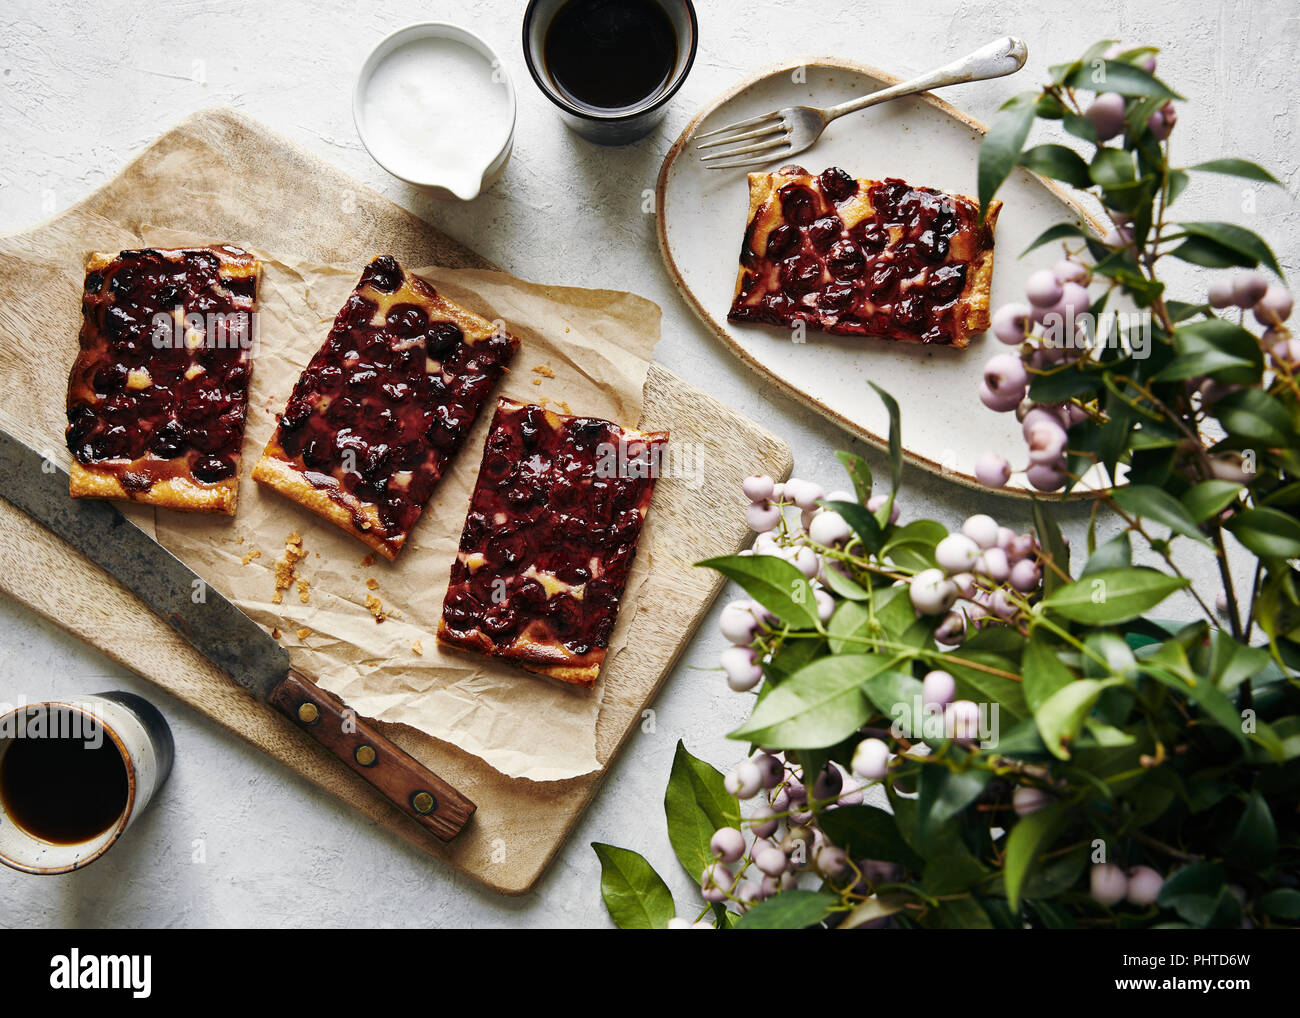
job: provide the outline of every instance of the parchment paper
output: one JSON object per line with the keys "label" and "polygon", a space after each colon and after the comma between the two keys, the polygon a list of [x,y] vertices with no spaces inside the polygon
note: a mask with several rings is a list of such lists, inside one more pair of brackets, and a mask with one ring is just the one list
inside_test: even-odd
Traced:
{"label": "parchment paper", "polygon": [[[367,718],[407,724],[480,757],[506,775],[544,781],[573,777],[598,769],[595,732],[604,679],[590,692],[571,689],[490,660],[439,649],[434,634],[497,394],[635,426],[641,415],[642,391],[660,324],[659,306],[629,293],[534,285],[494,271],[416,268],[443,294],[493,320],[500,318],[522,342],[516,359],[438,487],[395,564],[388,562],[333,526],[251,480],[251,471],[301,370],[316,351],[371,253],[361,253],[353,265],[316,265],[277,260],[273,253],[257,252],[265,264],[237,517],[233,520],[158,510],[154,522],[158,540],[263,626],[278,632],[295,665]],[[645,546],[636,559],[605,666],[622,650],[651,556]],[[300,534],[305,555],[296,565],[296,579],[307,581],[304,595],[296,582],[273,604],[276,567],[291,531]],[[143,226],[141,244],[172,247],[211,241]],[[366,603],[378,597],[381,623]]]}

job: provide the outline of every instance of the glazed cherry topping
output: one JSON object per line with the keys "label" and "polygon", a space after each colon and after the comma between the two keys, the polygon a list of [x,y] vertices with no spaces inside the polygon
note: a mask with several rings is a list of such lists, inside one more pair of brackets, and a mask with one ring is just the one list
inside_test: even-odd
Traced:
{"label": "glazed cherry topping", "polygon": [[[133,490],[146,490],[163,477],[188,474],[204,484],[222,480],[235,474],[243,436],[251,358],[251,314],[255,309],[256,275],[242,276],[229,271],[237,266],[250,267],[254,259],[237,249],[223,248],[225,260],[214,251],[141,249],[121,252],[107,267],[87,272],[84,285],[81,349],[69,379],[67,444],[78,461],[87,465],[109,460],[130,460],[130,465],[117,465],[124,484]],[[193,333],[174,322],[178,308],[183,316],[202,316]]]}
{"label": "glazed cherry topping", "polygon": [[[570,417],[501,399],[492,422],[445,603],[444,620],[453,635],[480,631],[507,657],[509,645],[526,629],[532,641],[559,643],[576,656],[607,646],[653,488],[655,470],[631,468],[630,463],[654,460],[654,452],[641,441],[630,442],[618,427],[597,418]],[[538,577],[554,577],[571,589],[550,590]],[[483,564],[470,568],[465,559],[478,556]],[[661,447],[667,436],[655,436],[651,444]]]}
{"label": "glazed cherry topping", "polygon": [[[327,339],[300,376],[280,418],[276,438],[285,456],[321,476],[311,482],[339,499],[346,495],[376,507],[383,532],[379,536],[398,547],[418,518],[451,456],[459,449],[486,396],[513,355],[518,342],[507,335],[486,337],[470,343],[457,323],[436,317],[436,294],[427,284],[406,275],[395,259],[382,255],[366,266],[358,286],[338,314]],[[402,299],[388,307],[380,326],[373,325],[383,294],[400,292],[405,283],[419,303]]]}
{"label": "glazed cherry topping", "polygon": [[[953,341],[958,305],[968,274],[968,261],[953,259],[953,239],[964,227],[973,233],[979,212],[970,201],[927,188],[915,188],[895,178],[869,184],[866,196],[874,213],[846,227],[837,207],[859,193],[859,183],[836,166],[813,178],[799,167],[788,167],[778,173],[789,180],[776,192],[782,221],[768,232],[764,262],[755,255],[749,240],[760,216],[751,225],[742,255],[745,273],[729,318],[786,324],[798,317],[834,332],[885,335],[939,343]],[[982,243],[992,244],[987,229],[977,236]]]}

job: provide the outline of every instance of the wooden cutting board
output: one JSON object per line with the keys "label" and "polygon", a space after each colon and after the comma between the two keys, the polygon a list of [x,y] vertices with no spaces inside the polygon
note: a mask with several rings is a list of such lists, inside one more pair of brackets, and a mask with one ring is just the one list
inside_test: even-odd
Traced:
{"label": "wooden cutting board", "polygon": [[[658,544],[625,650],[612,661],[597,727],[597,753],[605,768],[576,779],[543,783],[508,778],[456,747],[400,725],[383,726],[393,740],[470,796],[480,807],[469,827],[449,845],[442,846],[269,708],[257,702],[190,647],[116,582],[13,507],[0,499],[0,589],[200,711],[401,838],[497,891],[514,895],[530,891],[590,801],[609,763],[628,737],[722,585],[714,572],[691,568],[700,558],[737,551],[748,539],[736,494],[742,478],[758,469],[784,479],[792,465],[785,443],[661,367],[652,364],[645,388],[641,428],[670,428],[675,442],[694,443],[708,464],[703,486],[662,485],[652,506],[657,530],[673,538]],[[320,262],[358,262],[376,252],[390,252],[409,265],[492,268],[488,262],[398,206],[266,128],[232,110],[210,110],[192,116],[158,139],[115,178],[82,202],[32,230],[0,239],[0,286],[7,297],[0,307],[0,424],[39,449],[61,445],[62,434],[33,434],[20,409],[34,398],[61,408],[64,391],[33,393],[3,349],[17,343],[49,343],[49,356],[67,367],[76,351],[75,326],[52,336],[38,324],[50,320],[50,280],[33,263],[79,264],[95,240],[144,225],[188,231],[286,256]],[[200,177],[176,172],[181,163],[206,167]],[[54,318],[72,321],[75,307]]]}

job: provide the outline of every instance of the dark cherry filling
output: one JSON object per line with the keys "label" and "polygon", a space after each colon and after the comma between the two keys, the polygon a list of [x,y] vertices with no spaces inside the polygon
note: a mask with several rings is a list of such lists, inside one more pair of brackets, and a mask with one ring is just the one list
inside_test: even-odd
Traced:
{"label": "dark cherry filling", "polygon": [[[168,472],[158,461],[189,457],[189,471],[200,482],[211,483],[233,476],[243,437],[249,378],[248,309],[255,294],[256,278],[221,278],[222,260],[208,250],[170,253],[144,249],[122,252],[107,268],[87,273],[84,284],[82,345],[69,390],[67,445],[81,464],[120,459],[141,460],[123,480],[131,488],[144,491]],[[203,345],[188,350],[170,316],[176,309],[205,316]],[[154,324],[157,315],[168,316],[162,329]]]}
{"label": "dark cherry filling", "polygon": [[[814,310],[834,316],[833,331],[872,334],[903,334],[927,342],[951,342],[956,304],[965,284],[968,267],[965,262],[949,263],[952,239],[975,214],[968,204],[930,188],[915,188],[895,178],[874,183],[867,193],[875,213],[846,230],[836,207],[858,194],[859,184],[841,168],[831,167],[814,179],[814,188],[799,182],[788,183],[777,191],[784,222],[771,230],[766,239],[765,257],[776,266],[775,280],[753,254],[749,233],[741,256],[748,271],[730,317],[784,324],[799,316],[815,321]],[[755,301],[751,294],[755,285],[767,290]]]}
{"label": "dark cherry filling", "polygon": [[[454,321],[431,321],[426,309],[408,302],[392,306],[379,327],[372,324],[379,305],[354,291],[337,316],[327,340],[304,369],[280,417],[277,438],[286,455],[323,476],[318,487],[345,492],[376,507],[385,536],[393,538],[410,532],[450,459],[462,443],[482,403],[514,352],[514,345],[504,333],[470,344]],[[358,288],[369,285],[383,292],[395,292],[402,287],[402,269],[394,259],[381,255],[365,268]]]}
{"label": "dark cherry filling", "polygon": [[[559,427],[551,427],[541,407],[502,404],[494,417],[459,548],[466,555],[482,554],[484,564],[472,570],[460,559],[454,564],[443,616],[448,628],[460,634],[478,629],[503,648],[526,628],[533,639],[555,639],[576,656],[607,645],[643,526],[639,507],[648,502],[655,481],[650,472],[624,468],[611,472],[603,467],[620,444],[620,436],[609,422],[593,418],[563,418]],[[568,584],[584,585],[579,598],[564,590],[549,594],[535,574],[551,574]],[[625,464],[650,454],[624,442],[620,460]]]}

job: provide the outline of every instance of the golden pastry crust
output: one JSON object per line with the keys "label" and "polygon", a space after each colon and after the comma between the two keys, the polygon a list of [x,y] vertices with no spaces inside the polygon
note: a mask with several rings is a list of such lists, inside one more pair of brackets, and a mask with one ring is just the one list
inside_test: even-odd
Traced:
{"label": "golden pastry crust", "polygon": [[[913,188],[900,181],[853,180],[835,167],[816,177],[800,167],[789,166],[772,173],[749,173],[749,214],[729,319],[787,326],[801,320],[807,327],[840,334],[878,336],[899,341],[963,347],[989,324],[989,303],[993,264],[993,233],[1002,202],[992,201],[984,225],[978,224],[979,204],[967,196],[946,194],[929,188]],[[913,252],[919,242],[929,245],[928,254],[896,277],[878,286],[873,271],[911,264],[898,261],[905,249]],[[922,215],[897,216],[900,199],[922,208]],[[836,201],[822,185],[833,174],[828,186],[854,190]],[[788,210],[781,189],[790,187],[796,198]],[[941,235],[930,228],[936,216],[947,228]],[[797,201],[804,191],[807,195],[802,212]],[[887,200],[879,209],[876,202],[881,195]],[[957,287],[954,273],[964,273]]]}
{"label": "golden pastry crust", "polygon": [[[406,271],[391,256],[377,256],[368,264],[359,283],[336,318],[329,337],[304,370],[252,475],[256,479],[346,531],[389,560],[396,559],[441,473],[465,436],[490,388],[518,347],[518,341],[500,326],[442,297],[430,284]],[[336,400],[351,400],[356,406],[336,418],[331,410]],[[385,512],[377,502],[383,496],[401,503]],[[307,463],[308,442],[314,442],[312,464]]]}
{"label": "golden pastry crust", "polygon": [[[240,452],[247,387],[252,365],[251,344],[236,358],[244,367],[243,394],[233,401],[239,405],[239,421],[234,447],[228,451],[234,473],[218,480],[200,481],[193,471],[202,454],[192,447],[168,458],[149,451],[134,457],[82,458],[74,424],[68,424],[69,444],[73,446],[69,492],[73,498],[123,499],[184,511],[235,514],[237,508]],[[177,273],[191,255],[215,260],[220,283],[209,290],[228,304],[229,311],[254,316],[262,269],[260,261],[247,251],[228,245],[215,245],[207,248],[145,249],[118,253],[90,252],[85,264],[87,278],[79,352],[69,373],[68,401],[69,413],[100,410],[108,400],[95,386],[96,371],[115,363],[99,318],[116,300],[102,293],[104,275],[121,269],[130,270],[150,262],[169,262]],[[143,362],[131,366],[123,391],[147,393],[154,384],[149,357],[135,358]],[[198,359],[201,346],[188,347],[192,371],[206,376],[207,372]],[[132,430],[148,433],[158,422],[135,418]],[[238,281],[249,285],[229,290],[226,285]],[[172,413],[153,409],[155,415]]]}
{"label": "golden pastry crust", "polygon": [[525,670],[571,686],[591,688],[598,679],[650,501],[667,432],[645,432],[598,419],[567,415],[501,398],[490,429],[437,633],[441,645],[499,658]]}

